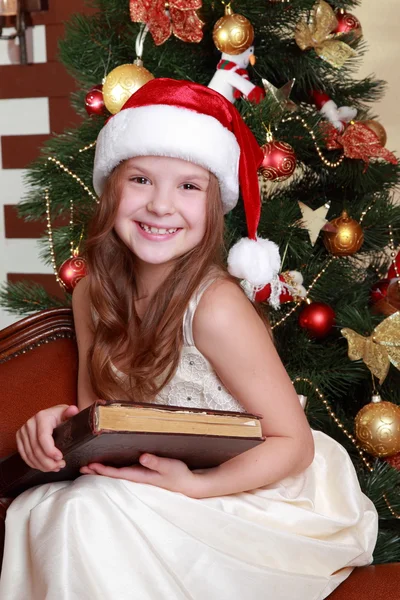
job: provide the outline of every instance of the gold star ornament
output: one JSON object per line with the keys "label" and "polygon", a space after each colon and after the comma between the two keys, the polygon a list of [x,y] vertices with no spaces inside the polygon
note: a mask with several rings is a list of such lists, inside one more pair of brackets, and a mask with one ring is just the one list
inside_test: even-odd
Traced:
{"label": "gold star ornament", "polygon": [[262,83],[268,98],[272,96],[282,112],[288,111],[292,112],[296,111],[298,107],[294,102],[289,99],[296,79],[289,80],[285,85],[280,88],[276,87],[266,79],[262,79]]}

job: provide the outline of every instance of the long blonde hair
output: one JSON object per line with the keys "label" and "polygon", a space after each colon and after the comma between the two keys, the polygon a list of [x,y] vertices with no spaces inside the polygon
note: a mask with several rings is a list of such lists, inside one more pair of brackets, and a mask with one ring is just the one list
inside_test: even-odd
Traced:
{"label": "long blonde hair", "polygon": [[[176,259],[172,272],[153,296],[142,319],[138,317],[134,303],[137,298],[135,256],[119,238],[113,228],[119,204],[123,163],[113,171],[108,179],[98,207],[92,219],[86,243],[86,253],[89,275],[89,295],[94,315],[94,339],[88,355],[89,372],[94,391],[100,398],[150,402],[171,378],[176,370],[183,341],[182,321],[190,298],[213,266],[217,267],[222,276],[233,280],[227,273],[224,264],[224,221],[218,180],[211,173],[207,193],[206,224],[205,233],[200,243],[186,254]],[[121,379],[114,367],[123,361],[125,378]]]}

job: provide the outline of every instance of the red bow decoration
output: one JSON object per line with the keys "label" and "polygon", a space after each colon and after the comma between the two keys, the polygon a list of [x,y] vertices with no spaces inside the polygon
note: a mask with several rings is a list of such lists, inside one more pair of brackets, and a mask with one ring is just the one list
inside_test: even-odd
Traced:
{"label": "red bow decoration", "polygon": [[146,23],[153,38],[154,42],[157,46],[162,44],[173,34],[182,41],[187,42],[199,43],[203,35],[202,28],[204,24],[199,18],[195,11],[202,7],[202,0],[156,0],[130,0],[130,16],[132,21]]}
{"label": "red bow decoration", "polygon": [[329,150],[338,149],[343,149],[345,157],[353,159],[362,159],[368,165],[371,158],[381,158],[393,164],[397,164],[398,160],[394,154],[382,146],[377,136],[372,130],[362,123],[358,122],[353,122],[347,126],[343,133],[339,132],[334,126],[329,123],[325,123],[321,124],[326,135],[326,146]]}

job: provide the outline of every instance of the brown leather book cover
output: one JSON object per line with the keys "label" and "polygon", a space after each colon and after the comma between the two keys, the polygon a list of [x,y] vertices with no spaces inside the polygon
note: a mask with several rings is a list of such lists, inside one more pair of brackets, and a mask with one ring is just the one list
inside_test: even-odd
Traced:
{"label": "brown leather book cover", "polygon": [[[137,463],[139,456],[145,452],[169,458],[182,459],[191,469],[215,467],[259,444],[265,439],[250,430],[248,437],[179,433],[175,433],[99,430],[96,424],[99,420],[98,408],[118,403],[98,401],[56,428],[53,433],[55,444],[63,454],[67,466],[59,472],[43,472],[29,467],[17,452],[0,462],[0,496],[15,496],[27,489],[36,485],[52,482],[76,479],[80,475],[79,468],[92,462],[98,462],[117,467],[126,466]],[[194,415],[197,413],[213,415],[248,417],[254,419],[260,419],[255,415],[209,410],[153,405],[145,405],[158,410],[162,409],[169,413],[184,411]]]}

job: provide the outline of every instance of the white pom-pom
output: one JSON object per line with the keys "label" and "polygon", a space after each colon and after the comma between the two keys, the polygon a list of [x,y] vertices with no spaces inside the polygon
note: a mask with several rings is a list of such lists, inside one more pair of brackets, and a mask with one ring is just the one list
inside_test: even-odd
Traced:
{"label": "white pom-pom", "polygon": [[280,268],[280,258],[278,245],[270,240],[259,238],[255,241],[248,238],[243,238],[231,248],[228,257],[228,270],[231,275],[240,279],[245,279],[255,286],[263,286],[271,282],[279,272]]}
{"label": "white pom-pom", "polygon": [[298,285],[297,288],[297,295],[302,298],[304,298],[307,296],[307,292],[304,286],[302,285]]}
{"label": "white pom-pom", "polygon": [[331,123],[338,131],[342,132],[344,129],[344,123],[341,121],[331,121]]}
{"label": "white pom-pom", "polygon": [[339,121],[338,110],[336,103],[332,100],[330,100],[324,104],[320,110],[320,113],[327,118],[330,122]]}
{"label": "white pom-pom", "polygon": [[302,284],[303,282],[303,278],[302,274],[299,271],[293,270],[288,272],[291,278],[294,282],[298,284]]}
{"label": "white pom-pom", "polygon": [[357,115],[357,109],[351,107],[343,106],[339,108],[338,109],[338,114],[340,121],[349,122],[355,119]]}

